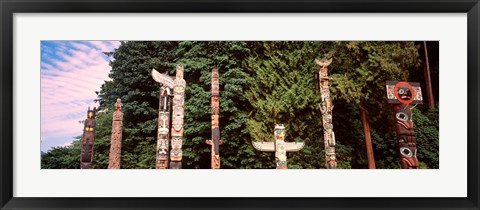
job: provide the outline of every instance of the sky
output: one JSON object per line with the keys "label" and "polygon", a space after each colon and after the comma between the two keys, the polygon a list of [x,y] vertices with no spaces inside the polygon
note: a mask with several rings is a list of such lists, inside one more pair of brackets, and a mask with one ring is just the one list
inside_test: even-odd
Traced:
{"label": "sky", "polygon": [[46,152],[53,147],[70,145],[76,137],[82,135],[83,124],[78,122],[87,118],[87,109],[100,106],[94,101],[97,97],[95,91],[99,91],[102,84],[106,81],[112,80],[107,76],[111,70],[109,62],[113,59],[102,52],[112,52],[121,45],[119,41],[41,41],[41,138],[41,151]]}

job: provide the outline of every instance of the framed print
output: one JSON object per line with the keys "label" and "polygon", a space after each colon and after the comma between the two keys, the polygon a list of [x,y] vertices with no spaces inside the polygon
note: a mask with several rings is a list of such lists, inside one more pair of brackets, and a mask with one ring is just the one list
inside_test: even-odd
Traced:
{"label": "framed print", "polygon": [[450,0],[397,2],[393,1],[260,1],[256,2],[238,1],[106,1],[79,2],[41,1],[1,1],[1,81],[0,209],[117,209],[268,209],[277,208],[300,209],[360,209],[381,208],[404,209],[478,209],[478,114],[479,0],[457,1]]}

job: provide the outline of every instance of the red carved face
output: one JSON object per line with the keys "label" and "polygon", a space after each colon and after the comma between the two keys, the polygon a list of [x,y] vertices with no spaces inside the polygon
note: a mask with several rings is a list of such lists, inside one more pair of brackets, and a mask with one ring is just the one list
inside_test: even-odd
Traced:
{"label": "red carved face", "polygon": [[401,87],[398,89],[398,93],[397,93],[400,99],[405,100],[410,100],[412,97],[412,92],[406,87]]}
{"label": "red carved face", "polygon": [[418,160],[416,156],[417,150],[415,147],[400,147],[399,150],[401,158],[401,162],[402,168],[418,168]]}
{"label": "red carved face", "polygon": [[398,101],[403,104],[409,104],[414,101],[415,92],[413,88],[409,83],[405,82],[398,82],[396,86],[395,84],[394,90],[394,93],[397,98]]}

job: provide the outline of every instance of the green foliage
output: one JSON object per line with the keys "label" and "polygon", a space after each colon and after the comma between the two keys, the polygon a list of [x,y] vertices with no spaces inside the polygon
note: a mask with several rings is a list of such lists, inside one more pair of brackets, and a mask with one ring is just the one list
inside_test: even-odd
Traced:
{"label": "green foliage", "polygon": [[[245,60],[247,70],[256,80],[252,82],[245,94],[253,108],[249,114],[247,122],[247,130],[251,137],[251,141],[264,142],[270,142],[274,140],[273,131],[275,124],[284,124],[286,128],[286,141],[294,141],[305,142],[305,148],[300,152],[288,154],[289,162],[304,163],[296,165],[290,163],[291,167],[316,168],[323,166],[324,162],[321,158],[323,154],[319,149],[323,147],[317,144],[322,141],[321,124],[321,114],[319,109],[320,97],[316,94],[313,74],[316,70],[314,60],[318,53],[311,49],[318,48],[317,43],[307,42],[262,42],[257,44],[255,52]],[[311,161],[297,161],[296,156]]]}
{"label": "green foliage", "polygon": [[111,109],[105,112],[97,113],[96,118],[96,128],[94,140],[94,154],[92,166],[94,168],[107,168],[109,161],[109,153],[111,137],[111,133],[112,119],[113,111]]}
{"label": "green foliage", "polygon": [[62,147],[61,146],[52,148],[41,156],[41,168],[44,169],[80,169],[80,151],[81,137],[77,137],[77,139],[73,141],[70,146]]}
{"label": "green foliage", "polygon": [[[97,116],[93,168],[108,168],[113,107],[116,99],[121,98],[123,103],[124,123],[122,146],[122,168],[148,169],[155,168],[156,135],[159,86],[151,77],[152,68],[175,76],[175,65],[185,65],[184,77],[186,81],[183,153],[182,168],[210,168],[210,156],[211,146],[204,141],[211,138],[211,68],[218,68],[220,75],[220,127],[221,139],[225,142],[220,147],[222,168],[240,168],[244,169],[275,168],[273,152],[261,152],[253,148],[252,141],[274,141],[273,129],[275,124],[284,124],[286,128],[286,142],[305,142],[305,147],[299,152],[287,153],[288,167],[314,169],[325,168],[324,142],[320,108],[320,95],[315,89],[314,75],[320,69],[313,60],[333,57],[333,62],[329,67],[331,96],[333,105],[333,129],[335,133],[338,169],[367,168],[365,141],[360,114],[360,106],[366,110],[369,123],[377,168],[393,169],[400,168],[397,151],[392,106],[385,100],[385,80],[404,80],[421,82],[417,76],[421,70],[418,49],[414,42],[392,42],[350,41],[346,42],[278,41],[247,42],[241,41],[194,41],[164,42],[130,41],[121,43],[120,47],[113,53],[112,70],[109,75],[112,80],[104,83],[99,91],[100,111]],[[418,156],[421,168],[439,168],[439,122],[438,109],[428,111],[421,105],[414,109],[414,120],[417,137]],[[72,146],[53,148],[42,156],[42,168],[79,168],[80,140],[75,140]]]}
{"label": "green foliage", "polygon": [[439,110],[437,106],[435,109],[423,113],[418,109],[413,109],[413,120],[415,128],[416,135],[417,147],[418,151],[417,156],[418,159],[425,164],[425,167],[438,169],[439,167]]}
{"label": "green foliage", "polygon": [[418,50],[418,46],[414,46],[414,42],[382,42],[360,41],[352,41],[348,42],[336,42],[330,53],[335,58],[331,65],[331,69],[333,82],[331,90],[333,99],[339,98],[344,100],[348,103],[358,105],[362,104],[369,112],[369,120],[373,123],[383,119],[379,118],[390,114],[391,109],[390,104],[386,103],[385,94],[385,81],[390,80],[405,81],[408,79],[409,71],[413,69],[417,70],[420,65]]}

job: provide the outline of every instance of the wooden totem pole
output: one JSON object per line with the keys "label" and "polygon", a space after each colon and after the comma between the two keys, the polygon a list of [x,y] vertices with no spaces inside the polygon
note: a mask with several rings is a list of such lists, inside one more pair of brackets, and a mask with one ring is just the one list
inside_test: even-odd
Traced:
{"label": "wooden totem pole", "polygon": [[157,136],[156,159],[156,169],[168,169],[169,161],[169,139],[170,127],[169,129],[170,121],[170,106],[171,90],[174,86],[174,79],[166,74],[162,74],[158,73],[154,68],[152,74],[153,79],[161,85],[160,89],[159,102],[158,119]]}
{"label": "wooden totem pole", "polygon": [[331,103],[329,87],[328,83],[331,78],[328,77],[328,65],[330,65],[332,61],[332,57],[328,60],[320,61],[316,59],[315,61],[320,67],[319,73],[316,76],[319,82],[319,87],[322,101],[320,105],[322,115],[322,119],[324,134],[325,156],[326,164],[326,168],[331,169],[335,169],[337,166],[335,148],[335,135],[333,131],[332,116],[333,105]]}
{"label": "wooden totem pole", "polygon": [[284,142],[285,134],[285,128],[283,124],[280,125],[276,124],[274,130],[275,142],[252,142],[255,149],[260,151],[271,152],[275,152],[276,169],[287,169],[287,161],[286,152],[293,152],[301,150],[304,146],[303,142],[299,143],[295,142]]}
{"label": "wooden totem pole", "polygon": [[91,111],[89,107],[87,113],[87,118],[84,122],[84,129],[82,141],[81,152],[80,165],[80,169],[91,169],[92,167],[93,157],[93,153],[94,139],[96,123],[95,120],[96,108],[94,107],[95,108]]}
{"label": "wooden totem pole", "polygon": [[122,141],[123,119],[123,114],[121,110],[123,105],[120,98],[119,97],[116,101],[115,106],[115,110],[113,114],[112,130],[111,139],[111,144],[109,156],[109,164],[108,168],[111,169],[120,169],[121,163],[121,151]]}
{"label": "wooden totem pole", "polygon": [[184,117],[184,97],[186,85],[186,81],[183,79],[184,67],[179,65],[176,68],[176,77],[174,81],[173,92],[173,106],[172,117],[171,140],[172,149],[170,152],[170,169],[182,169],[182,162],[181,164],[182,157],[183,131]]}
{"label": "wooden totem pole", "polygon": [[211,169],[220,169],[220,163],[219,146],[224,142],[220,140],[219,119],[219,92],[220,94],[219,85],[219,74],[217,68],[212,69],[211,82],[211,105],[212,109],[211,116],[211,121],[212,125],[211,130],[211,139],[206,141],[207,144],[211,145]]}
{"label": "wooden totem pole", "polygon": [[418,160],[416,156],[417,152],[416,143],[416,139],[412,117],[412,104],[422,104],[423,99],[420,84],[412,82],[407,82],[387,81],[386,84],[388,103],[394,104],[395,124],[397,136],[397,143],[402,169],[414,169],[418,168]]}

